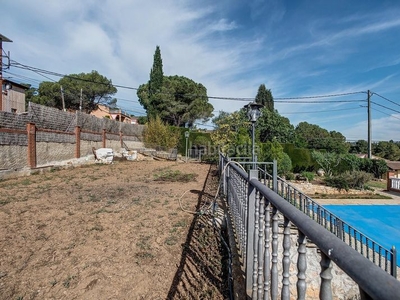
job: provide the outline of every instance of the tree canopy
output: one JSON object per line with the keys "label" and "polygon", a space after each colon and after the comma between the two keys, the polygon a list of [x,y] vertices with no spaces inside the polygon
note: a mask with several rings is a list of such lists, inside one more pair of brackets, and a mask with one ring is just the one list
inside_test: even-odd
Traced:
{"label": "tree canopy", "polygon": [[65,109],[79,110],[80,106],[81,90],[82,92],[82,110],[83,110],[89,113],[97,108],[98,103],[99,104],[115,105],[117,99],[110,97],[117,92],[117,89],[113,86],[111,81],[104,76],[100,75],[97,71],[93,71],[90,73],[85,73],[66,75],[57,82],[51,82],[47,81],[40,83],[37,94],[30,92],[28,100],[36,103],[61,109],[63,108],[62,97],[64,97]]}
{"label": "tree canopy", "polygon": [[261,115],[259,119],[256,124],[257,131],[259,134],[259,141],[263,142],[275,140],[281,143],[290,143],[294,141],[294,126],[291,124],[289,119],[280,115],[277,111],[271,111],[265,106],[261,111]]}
{"label": "tree canopy", "polygon": [[140,103],[146,110],[149,118],[160,117],[162,121],[168,124],[176,126],[182,126],[186,124],[192,125],[196,120],[201,119],[205,121],[212,117],[213,107],[208,101],[207,90],[201,83],[197,83],[187,77],[181,76],[163,76],[161,54],[158,45],[154,57],[153,66],[150,73],[150,79],[148,83],[140,85],[137,94]]}
{"label": "tree canopy", "polygon": [[304,148],[330,151],[338,153],[347,153],[350,146],[346,143],[346,139],[340,132],[332,131],[330,132],[323,128],[319,126],[314,124],[310,124],[306,122],[300,122],[295,129],[295,133],[296,139],[295,143],[297,147]]}
{"label": "tree canopy", "polygon": [[232,113],[222,112],[215,118],[212,120],[216,128],[211,135],[211,139],[214,145],[218,146],[221,151],[231,156],[236,156],[249,155],[251,152],[251,141],[248,129],[249,129],[249,124],[246,120],[246,116],[244,110],[240,110]]}

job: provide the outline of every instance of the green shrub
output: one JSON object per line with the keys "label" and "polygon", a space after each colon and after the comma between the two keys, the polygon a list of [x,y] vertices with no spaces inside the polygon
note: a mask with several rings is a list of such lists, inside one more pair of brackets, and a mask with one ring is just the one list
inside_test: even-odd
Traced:
{"label": "green shrub", "polygon": [[285,176],[286,180],[294,180],[295,178],[295,174],[291,172],[287,173]]}
{"label": "green shrub", "polygon": [[173,126],[168,126],[162,122],[158,116],[154,119],[150,119],[145,128],[144,133],[144,142],[145,146],[158,149],[159,148],[165,150],[177,147],[179,140],[179,132]]}
{"label": "green shrub", "polygon": [[364,189],[367,182],[371,181],[373,178],[373,174],[362,171],[348,171],[335,176],[332,176],[325,178],[325,183],[330,186],[337,188],[341,191],[343,189],[347,191],[351,188],[352,189]]}
{"label": "green shrub", "polygon": [[311,172],[309,172],[303,171],[301,174],[302,177],[306,178],[308,182],[309,182],[313,181],[315,177],[315,173]]}
{"label": "green shrub", "polygon": [[348,191],[349,189],[349,185],[347,181],[343,176],[339,175],[340,176],[334,176],[326,177],[324,180],[326,185],[329,186],[333,187],[338,189],[339,191],[344,190]]}
{"label": "green shrub", "polygon": [[206,154],[201,156],[201,161],[207,163],[213,164],[218,162],[219,158],[219,155],[217,154]]}
{"label": "green shrub", "polygon": [[310,149],[300,148],[295,147],[293,144],[282,144],[283,148],[283,151],[288,154],[291,160],[292,164],[292,169],[294,173],[299,173],[303,171],[312,171],[316,170],[317,166],[316,162],[312,159]]}

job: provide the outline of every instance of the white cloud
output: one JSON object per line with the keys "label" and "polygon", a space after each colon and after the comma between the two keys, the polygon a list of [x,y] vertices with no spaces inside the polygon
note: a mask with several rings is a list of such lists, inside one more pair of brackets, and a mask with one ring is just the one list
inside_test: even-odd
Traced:
{"label": "white cloud", "polygon": [[[396,141],[400,141],[400,130],[399,132],[400,124],[400,114],[394,114],[391,116],[383,117],[372,120],[371,125],[371,135],[373,141],[380,141],[378,140],[387,141],[392,140]],[[356,140],[361,139],[367,140],[368,132],[368,121],[366,120],[355,124],[346,130],[342,132],[348,139]]]}

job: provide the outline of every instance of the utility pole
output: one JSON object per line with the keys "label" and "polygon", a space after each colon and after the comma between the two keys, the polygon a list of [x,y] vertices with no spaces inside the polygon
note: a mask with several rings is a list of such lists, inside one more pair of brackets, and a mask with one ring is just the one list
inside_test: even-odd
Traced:
{"label": "utility pole", "polygon": [[368,103],[368,109],[367,107],[368,113],[368,158],[371,159],[372,155],[372,150],[371,133],[371,93],[369,89],[367,93],[368,95],[368,99],[367,97]]}
{"label": "utility pole", "polygon": [[61,94],[62,103],[63,111],[66,111],[65,106],[64,94],[62,86],[60,86]]}
{"label": "utility pole", "polygon": [[0,85],[1,89],[0,106],[0,111],[4,110],[3,109],[3,78],[2,74],[3,64],[3,58],[2,54],[3,54],[2,42],[11,42],[13,41],[4,36],[0,34]]}
{"label": "utility pole", "polygon": [[80,94],[80,105],[79,108],[81,112],[82,110],[82,89],[81,87]]}

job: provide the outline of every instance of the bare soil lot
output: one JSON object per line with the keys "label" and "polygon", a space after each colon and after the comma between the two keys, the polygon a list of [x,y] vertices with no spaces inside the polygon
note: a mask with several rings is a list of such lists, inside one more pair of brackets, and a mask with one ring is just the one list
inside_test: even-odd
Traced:
{"label": "bare soil lot", "polygon": [[[2,181],[0,187],[0,299],[26,300],[35,299],[225,299],[227,292],[224,269],[224,254],[220,246],[219,235],[214,229],[208,216],[189,213],[207,208],[214,198],[218,183],[214,166],[206,164],[153,161],[120,161],[110,165],[95,164]],[[178,174],[191,181],[185,182],[182,178],[175,183]],[[164,181],[154,180],[165,175]]]}

